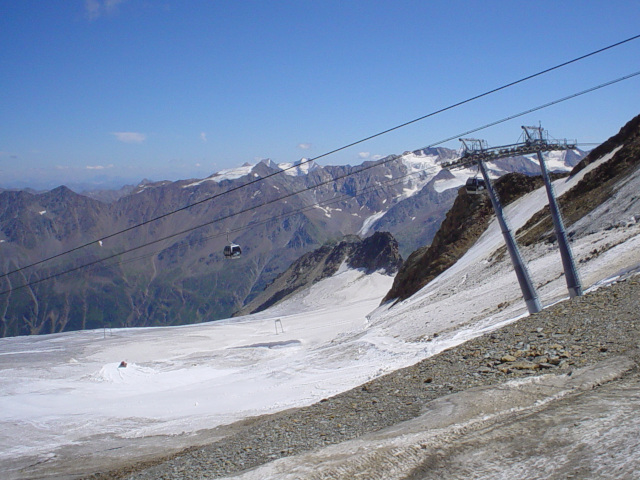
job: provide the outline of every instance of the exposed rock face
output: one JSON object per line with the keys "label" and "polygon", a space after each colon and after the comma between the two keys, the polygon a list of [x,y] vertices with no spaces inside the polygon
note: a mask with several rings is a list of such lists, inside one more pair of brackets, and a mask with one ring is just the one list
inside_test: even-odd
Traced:
{"label": "exposed rock face", "polygon": [[377,232],[373,235],[363,240],[356,236],[348,236],[336,245],[326,245],[304,255],[296,261],[270,284],[264,289],[266,290],[235,315],[240,315],[259,312],[287,298],[297,292],[335,274],[344,263],[351,268],[362,269],[365,273],[370,274],[376,271],[381,271],[388,275],[396,274],[402,263],[402,259],[399,253],[397,242],[389,232]]}
{"label": "exposed rock face", "polygon": [[[493,212],[490,200],[487,194],[475,195],[467,194],[464,188],[461,188],[453,205],[435,236],[431,245],[417,250],[406,261],[395,278],[392,288],[383,299],[382,303],[394,300],[401,301],[412,295],[457,261],[475,242],[486,229]],[[539,187],[542,183],[541,177],[532,177],[521,174],[513,173],[504,176],[497,180],[494,185],[502,204],[506,205],[523,195]]]}
{"label": "exposed rock face", "polygon": [[595,161],[613,150],[623,144],[636,145],[632,147],[635,152],[635,163],[637,163],[638,151],[638,144],[640,140],[640,115],[638,115],[624,125],[617,134],[611,137],[606,141],[594,149],[573,168],[570,175],[574,175]]}
{"label": "exposed rock face", "polygon": [[389,232],[377,232],[372,236],[367,238],[356,246],[355,250],[350,256],[347,261],[349,267],[357,269],[362,269],[369,274],[378,271],[382,271],[388,275],[396,274],[402,264],[402,258],[399,252],[398,243]]}

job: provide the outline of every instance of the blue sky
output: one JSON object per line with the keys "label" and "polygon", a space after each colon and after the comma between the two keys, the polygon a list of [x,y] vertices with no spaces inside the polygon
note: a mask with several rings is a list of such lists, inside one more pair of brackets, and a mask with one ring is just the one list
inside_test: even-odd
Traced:
{"label": "blue sky", "polygon": [[[640,33],[640,1],[623,1],[404,1],[302,1],[78,0],[55,1],[2,0],[0,10],[0,187],[30,186],[39,188],[93,180],[135,183],[145,177],[155,180],[203,177],[219,170],[266,158],[283,163],[313,157],[514,80]],[[605,53],[322,159],[323,164],[358,164],[367,159],[417,149],[475,127],[598,84],[640,70],[640,39]],[[640,76],[474,135],[496,145],[517,141],[521,125],[542,123],[553,136],[588,142],[604,141],[640,111]]]}

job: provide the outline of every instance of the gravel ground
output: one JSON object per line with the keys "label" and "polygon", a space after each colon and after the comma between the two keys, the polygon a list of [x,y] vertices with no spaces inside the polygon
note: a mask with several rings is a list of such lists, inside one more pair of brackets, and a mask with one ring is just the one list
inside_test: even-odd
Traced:
{"label": "gravel ground", "polygon": [[206,446],[189,449],[173,456],[115,471],[95,474],[86,478],[94,480],[119,479],[141,480],[154,479],[212,479],[240,472],[273,460],[349,440],[421,415],[426,403],[439,397],[478,386],[497,384],[514,378],[545,373],[566,374],[573,370],[619,355],[630,356],[637,364],[640,359],[640,278],[636,276],[581,297],[561,303],[411,366],[373,380],[359,387],[313,405],[244,421],[225,428],[228,434],[221,440]]}

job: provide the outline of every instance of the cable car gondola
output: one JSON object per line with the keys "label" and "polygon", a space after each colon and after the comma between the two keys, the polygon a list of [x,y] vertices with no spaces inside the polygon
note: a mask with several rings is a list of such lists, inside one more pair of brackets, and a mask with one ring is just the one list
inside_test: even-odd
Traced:
{"label": "cable car gondola", "polygon": [[468,194],[479,194],[486,190],[486,185],[485,180],[477,177],[469,177],[466,182],[465,189]]}
{"label": "cable car gondola", "polygon": [[225,257],[230,258],[237,258],[241,256],[242,252],[241,247],[237,244],[234,243],[229,240],[229,229],[226,233],[227,239],[227,244],[224,248],[223,252]]}
{"label": "cable car gondola", "polygon": [[230,258],[237,258],[241,256],[242,252],[241,247],[236,244],[232,243],[230,244],[225,246],[224,249],[224,253],[225,257]]}

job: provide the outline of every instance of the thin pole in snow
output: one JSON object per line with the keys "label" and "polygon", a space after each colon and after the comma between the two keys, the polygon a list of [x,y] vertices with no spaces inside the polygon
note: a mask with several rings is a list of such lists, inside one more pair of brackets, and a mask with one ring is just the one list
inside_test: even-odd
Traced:
{"label": "thin pole in snow", "polygon": [[282,333],[284,333],[283,327],[282,323],[280,319],[276,319],[274,322],[275,326],[275,331],[277,335],[278,333],[278,325],[280,325],[281,334]]}

